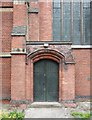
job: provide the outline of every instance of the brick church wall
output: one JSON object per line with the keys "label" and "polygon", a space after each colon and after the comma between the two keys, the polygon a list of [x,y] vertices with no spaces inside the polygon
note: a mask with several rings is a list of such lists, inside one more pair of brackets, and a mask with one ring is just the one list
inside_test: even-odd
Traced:
{"label": "brick church wall", "polygon": [[90,55],[90,51],[91,53],[90,49],[73,49],[73,53],[75,60],[75,64],[76,62],[75,67],[75,72],[76,70],[75,75],[75,79],[76,87],[75,85],[76,89],[75,87],[76,96],[85,96],[83,97],[87,96],[90,96],[90,87],[91,83],[90,85],[91,79],[91,63],[90,59],[91,61]]}
{"label": "brick church wall", "polygon": [[[12,9],[12,5],[11,1],[10,3],[5,3],[5,2],[1,5],[3,5],[2,11],[1,15],[2,13],[2,18],[0,18],[1,21],[2,19],[2,39],[1,37],[2,41],[2,51],[3,53],[1,54],[10,54],[11,48],[11,37],[12,39],[11,34],[12,29],[13,15]],[[3,99],[10,99],[11,93],[11,58],[9,57],[5,57],[1,58],[0,59],[2,59],[2,95]],[[4,8],[7,6],[9,8]]]}
{"label": "brick church wall", "polygon": [[[90,56],[90,49],[85,49],[81,48],[83,49],[73,49],[73,55],[75,59],[75,95],[78,96],[90,96],[90,83],[91,78],[90,75],[91,69],[90,65],[91,66],[90,62],[92,62]],[[29,14],[29,40],[38,41],[38,40],[42,41],[42,40],[46,41],[48,40],[52,40],[52,27],[51,29],[52,24],[51,19],[52,21],[52,12],[50,6],[51,4],[48,5],[48,9],[44,8],[45,5],[44,4],[42,8],[42,3],[38,6],[37,3],[35,6],[33,3],[33,7],[36,8],[37,8],[41,11],[40,12],[39,16],[38,13],[34,14],[35,13]],[[8,8],[8,11],[3,11],[2,14],[2,52],[5,53],[9,54],[11,50],[11,42],[12,38],[11,33],[13,26],[13,12],[9,10],[12,9],[12,3],[3,3],[3,7],[7,6]],[[2,59],[2,94],[3,92],[2,96],[4,99],[7,98],[9,99],[11,96],[11,58],[9,57],[4,57],[2,58],[0,58],[1,59]],[[25,24],[26,18],[25,21],[22,19],[22,17],[26,16],[25,12],[21,11],[20,11],[21,13],[19,19],[18,17],[14,18],[14,26],[15,26],[17,22],[17,25],[25,25]],[[20,59],[19,58],[15,56],[15,58],[13,56],[13,60],[14,59],[16,60],[12,62],[14,63],[13,65],[15,64],[16,67],[17,63],[17,62],[16,61],[21,59],[22,59],[19,63],[22,68],[25,68],[29,70],[31,69],[27,66],[23,64],[24,65],[22,67],[21,61],[23,60],[23,61],[24,64],[25,62],[25,58],[23,55],[23,59],[22,58],[21,54],[20,56]],[[12,46],[12,47],[16,46],[17,48],[20,47],[22,48],[22,37],[18,37],[17,42],[16,41],[16,40],[17,37],[12,39],[14,40]],[[17,86],[20,87],[20,93],[21,91],[21,89],[26,86],[25,85],[25,82],[22,83],[24,86],[18,86],[18,82],[14,81]],[[16,16],[19,15],[18,10],[19,12],[19,7],[17,4],[14,9],[18,9],[15,13]],[[29,74],[28,71],[25,71],[21,69],[20,71],[24,73],[22,74]],[[25,90],[23,92],[24,92],[21,97],[24,99],[25,97]],[[29,97],[28,94],[29,94],[27,90],[26,92],[27,98]],[[23,10],[25,11],[26,9],[23,5]],[[26,83],[30,83],[28,77],[27,81],[29,81]],[[14,68],[15,72],[17,71],[16,68]],[[13,96],[14,95],[14,91],[12,91]],[[18,76],[20,76],[20,73],[18,73]],[[28,84],[28,86],[32,87],[32,86]],[[16,94],[19,96],[20,96],[18,93]],[[72,89],[72,85],[71,83],[71,87]],[[40,7],[41,7],[40,9],[38,8]],[[27,87],[26,90],[28,89]],[[19,83],[21,84],[21,82]],[[18,92],[17,90],[16,92]],[[14,99],[16,99],[15,97]],[[48,14],[45,14],[46,13]],[[21,21],[20,19],[21,18]],[[24,41],[24,38],[23,39]],[[12,87],[13,89],[13,86]],[[31,91],[31,88],[30,89]]]}
{"label": "brick church wall", "polygon": [[13,22],[12,24],[13,20],[13,13],[8,11],[6,12],[2,12],[2,52],[10,52],[11,50],[11,41],[12,37],[11,36],[12,26]]}
{"label": "brick church wall", "polygon": [[[11,97],[11,58],[2,58],[2,98],[5,99],[10,99]],[[1,59],[1,58],[0,57],[0,59]]]}
{"label": "brick church wall", "polygon": [[34,9],[38,9],[38,13],[34,13],[36,12],[30,14],[29,12],[29,40],[36,41],[51,41],[52,39],[52,6],[51,8],[52,4],[51,2],[48,2],[48,5],[45,4],[47,3],[41,2],[38,4],[38,2],[31,2],[30,4],[31,6],[30,11],[32,11]]}

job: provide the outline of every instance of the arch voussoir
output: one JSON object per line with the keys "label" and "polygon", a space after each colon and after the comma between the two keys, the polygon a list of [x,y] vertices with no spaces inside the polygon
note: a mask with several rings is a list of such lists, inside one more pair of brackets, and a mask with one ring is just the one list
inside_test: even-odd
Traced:
{"label": "arch voussoir", "polygon": [[59,63],[61,60],[62,58],[64,60],[65,59],[64,55],[59,52],[55,50],[45,49],[40,49],[42,50],[38,50],[34,52],[29,54],[28,57],[29,58],[33,60],[33,62],[36,62],[41,59],[51,59]]}

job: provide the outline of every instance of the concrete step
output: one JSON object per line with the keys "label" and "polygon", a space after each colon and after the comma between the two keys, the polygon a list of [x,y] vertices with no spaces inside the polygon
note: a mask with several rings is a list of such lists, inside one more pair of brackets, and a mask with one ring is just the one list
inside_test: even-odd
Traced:
{"label": "concrete step", "polygon": [[30,107],[31,108],[61,108],[62,106],[62,104],[58,102],[33,102]]}

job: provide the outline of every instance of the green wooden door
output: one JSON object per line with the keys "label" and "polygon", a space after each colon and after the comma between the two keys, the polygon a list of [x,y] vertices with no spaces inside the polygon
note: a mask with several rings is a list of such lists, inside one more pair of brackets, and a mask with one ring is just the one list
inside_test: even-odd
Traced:
{"label": "green wooden door", "polygon": [[43,102],[49,101],[47,102],[54,101],[58,101],[58,90],[59,92],[58,88],[59,90],[58,85],[58,78],[59,74],[58,69],[59,71],[59,67],[58,63],[55,62],[51,60],[41,60],[37,62],[34,64],[34,101]]}

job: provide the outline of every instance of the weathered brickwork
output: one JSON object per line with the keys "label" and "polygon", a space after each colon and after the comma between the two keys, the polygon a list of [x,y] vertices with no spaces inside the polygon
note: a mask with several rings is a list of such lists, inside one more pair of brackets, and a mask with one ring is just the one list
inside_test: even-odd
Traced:
{"label": "weathered brickwork", "polygon": [[[30,12],[32,9],[38,9],[38,13],[33,12],[33,13],[30,14],[29,12],[29,40],[36,41],[40,41],[38,40],[43,41],[51,41],[52,39],[52,13],[53,15],[52,10],[52,4],[50,1],[47,6],[46,3],[42,2],[41,1],[38,5],[38,2],[33,2],[31,3],[30,4],[31,8],[29,8]],[[44,29],[44,33],[43,31]]]}
{"label": "weathered brickwork", "polygon": [[36,13],[34,12],[30,13],[30,12],[34,10],[32,9],[38,9],[39,11],[39,6],[38,2],[33,3],[35,2],[31,2],[30,5],[32,7],[29,7],[29,12],[28,16],[29,20],[28,19],[29,25],[28,24],[29,34],[29,40],[36,41],[40,40],[39,39],[39,28],[40,30],[39,26],[40,28],[39,23],[39,16],[38,12]]}
{"label": "weathered brickwork", "polygon": [[[11,99],[11,101],[24,101],[26,100],[30,101],[34,101],[34,76],[33,78],[34,72],[34,63],[40,60],[45,59],[50,59],[57,62],[59,65],[59,101],[68,100],[73,100],[77,97],[86,97],[90,96],[90,92],[91,88],[90,89],[91,79],[91,61],[92,63],[91,56],[91,50],[89,49],[83,48],[79,49],[71,48],[71,42],[53,42],[52,33],[52,3],[50,2],[47,4],[43,2],[38,3],[37,1],[35,2],[30,2],[29,4],[24,2],[20,3],[21,4],[15,3],[3,3],[3,9],[4,7],[2,14],[2,54],[0,54],[0,60],[2,59],[2,96],[3,99]],[[23,26],[26,28],[22,31],[20,31]],[[11,8],[13,9],[9,11],[10,7]]]}
{"label": "weathered brickwork", "polygon": [[[40,13],[39,14],[39,28],[40,26],[39,35],[39,40],[43,41],[47,41],[52,40],[52,3],[50,2],[49,1],[47,6],[46,3],[42,2],[39,4]],[[44,33],[43,31],[44,29]]]}
{"label": "weathered brickwork", "polygon": [[[2,36],[0,36],[0,37],[2,41],[1,40],[2,48],[2,53],[3,51],[2,55],[3,54],[5,53],[6,55],[10,53],[11,49],[11,38],[12,40],[11,33],[13,25],[13,12],[11,11],[12,5],[11,1],[9,4],[8,2],[8,4],[4,2],[2,5],[3,5],[3,7],[8,7],[8,11],[7,8],[3,9],[5,8],[1,9],[4,11],[1,13],[0,11],[0,14],[2,14],[2,17],[0,20],[2,19],[2,24],[1,23],[2,31]],[[11,58],[9,57],[3,57],[2,59],[0,55],[0,59],[3,61],[1,61],[2,63],[0,71],[2,71],[1,75],[2,77],[2,98],[5,99],[11,99]],[[1,52],[0,50],[0,54],[1,56]]]}
{"label": "weathered brickwork", "polygon": [[25,56],[23,55],[12,55],[12,59],[11,64],[12,62],[11,69],[11,99],[14,100],[25,100],[25,84],[26,86],[25,77],[25,71],[26,73],[25,68],[25,64],[26,66],[25,61]]}
{"label": "weathered brickwork", "polygon": [[2,98],[5,99],[9,99],[10,101],[11,95],[11,58],[1,58],[0,59],[2,59]]}
{"label": "weathered brickwork", "polygon": [[17,5],[19,4],[15,5],[17,4],[13,5],[13,26],[20,26],[25,25],[26,21],[26,11],[27,13],[26,8],[25,4],[23,4]]}
{"label": "weathered brickwork", "polygon": [[[12,0],[8,0],[8,1],[7,0],[6,1],[4,0],[4,2],[3,1],[2,2],[0,1],[0,5],[1,7],[13,7],[13,3],[11,2]],[[9,1],[10,1],[10,2]]]}
{"label": "weathered brickwork", "polygon": [[11,50],[11,38],[12,40],[11,34],[13,23],[13,13],[11,12],[2,12],[2,44],[3,48],[2,46],[2,52],[10,52]]}
{"label": "weathered brickwork", "polygon": [[91,86],[90,87],[91,83],[90,85],[91,77],[91,72],[90,74],[91,70],[91,66],[90,59],[91,61],[90,55],[90,51],[91,53],[90,49],[74,49],[73,52],[75,59],[75,64],[76,62],[75,67],[75,72],[76,70],[75,74],[76,86],[76,96],[90,96],[90,88]]}

